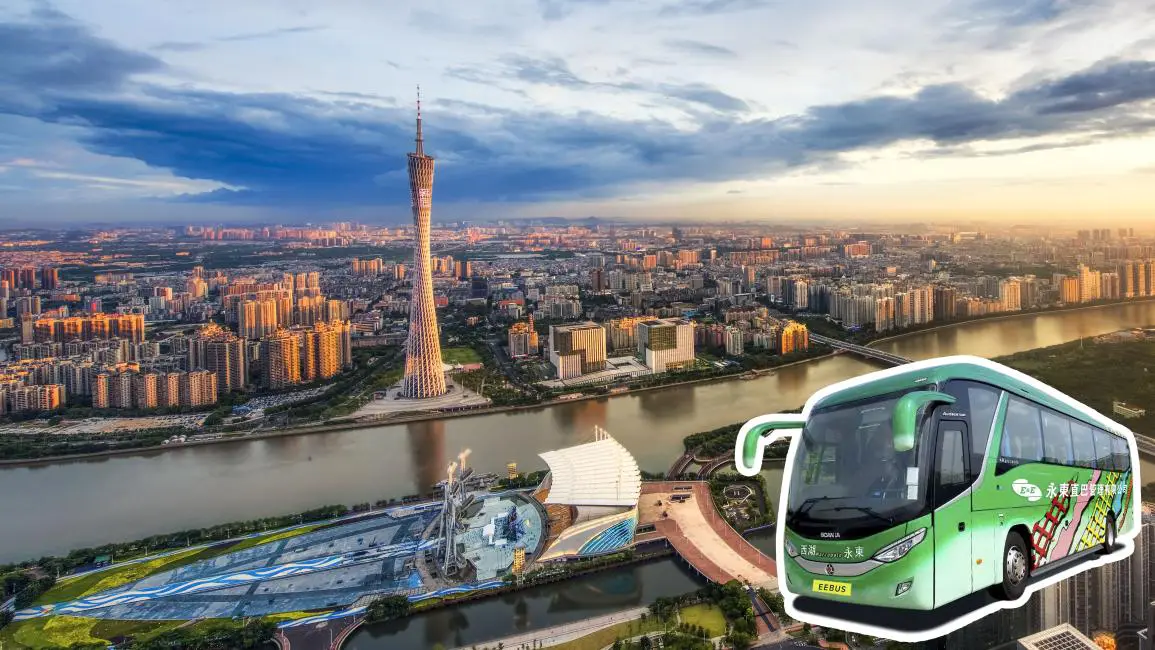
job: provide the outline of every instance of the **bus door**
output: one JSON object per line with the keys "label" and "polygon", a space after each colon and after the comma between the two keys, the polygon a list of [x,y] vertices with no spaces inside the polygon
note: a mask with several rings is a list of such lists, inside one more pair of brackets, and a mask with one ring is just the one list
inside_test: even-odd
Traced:
{"label": "bus door", "polygon": [[972,509],[970,488],[972,472],[969,434],[967,424],[962,420],[944,420],[939,421],[936,439],[932,480],[934,558],[935,608],[972,593]]}

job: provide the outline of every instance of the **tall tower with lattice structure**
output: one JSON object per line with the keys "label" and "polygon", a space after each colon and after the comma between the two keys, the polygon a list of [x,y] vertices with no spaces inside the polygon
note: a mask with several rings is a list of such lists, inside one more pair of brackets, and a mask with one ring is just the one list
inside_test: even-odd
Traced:
{"label": "tall tower with lattice structure", "polygon": [[408,173],[411,191],[412,211],[416,234],[413,268],[409,326],[402,394],[407,398],[422,399],[440,396],[447,392],[442,360],[433,291],[431,249],[431,198],[435,160],[423,152],[422,122],[420,108],[420,93],[418,88],[416,132],[416,151],[408,154]]}

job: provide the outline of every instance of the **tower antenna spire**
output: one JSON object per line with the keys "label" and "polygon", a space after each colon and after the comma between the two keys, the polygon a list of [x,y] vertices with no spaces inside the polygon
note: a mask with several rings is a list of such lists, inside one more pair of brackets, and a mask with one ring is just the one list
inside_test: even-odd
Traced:
{"label": "tower antenna spire", "polygon": [[416,152],[418,156],[423,155],[423,142],[422,127],[420,86],[418,83],[417,88],[417,96],[416,107],[417,111],[416,120]]}

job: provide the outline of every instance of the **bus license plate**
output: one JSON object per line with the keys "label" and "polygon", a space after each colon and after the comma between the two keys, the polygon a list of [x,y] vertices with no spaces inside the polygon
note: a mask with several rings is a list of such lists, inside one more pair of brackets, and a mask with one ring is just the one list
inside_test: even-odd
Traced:
{"label": "bus license plate", "polygon": [[813,591],[818,593],[844,597],[850,597],[852,585],[848,583],[835,582],[822,580],[813,580]]}

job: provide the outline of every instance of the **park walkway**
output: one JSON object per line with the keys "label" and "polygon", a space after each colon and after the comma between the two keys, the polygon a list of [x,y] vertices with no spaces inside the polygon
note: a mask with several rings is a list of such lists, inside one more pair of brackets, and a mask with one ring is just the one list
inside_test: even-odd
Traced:
{"label": "park walkway", "polygon": [[[776,565],[772,559],[764,555],[731,527],[717,512],[707,483],[699,481],[644,482],[639,503],[639,524],[653,524],[657,533],[666,539],[682,559],[707,579],[720,584],[735,580],[756,587],[763,587],[773,591],[777,591]],[[673,495],[691,495],[690,500],[679,503],[671,502]]]}

